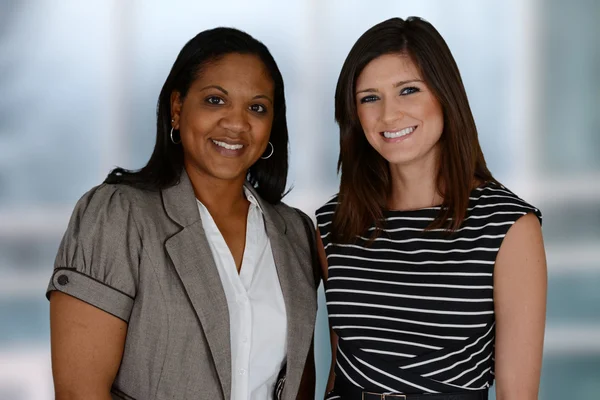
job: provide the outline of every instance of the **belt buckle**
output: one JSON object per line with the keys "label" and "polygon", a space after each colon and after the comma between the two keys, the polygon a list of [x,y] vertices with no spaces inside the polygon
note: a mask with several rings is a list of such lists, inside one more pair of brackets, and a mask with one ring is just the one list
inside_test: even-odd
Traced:
{"label": "belt buckle", "polygon": [[364,392],[363,390],[362,395],[362,400],[365,400],[365,394],[369,395],[378,396],[380,400],[393,399],[404,400],[408,399],[406,395],[396,394],[383,394],[371,392]]}

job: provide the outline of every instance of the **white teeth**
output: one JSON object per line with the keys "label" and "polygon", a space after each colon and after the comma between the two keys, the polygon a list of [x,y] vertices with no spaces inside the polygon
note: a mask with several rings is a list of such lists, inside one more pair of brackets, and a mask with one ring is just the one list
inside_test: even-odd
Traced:
{"label": "white teeth", "polygon": [[238,150],[242,148],[244,147],[242,146],[244,145],[240,144],[231,145],[221,141],[215,140],[214,139],[211,141],[217,145],[226,149],[231,150]]}
{"label": "white teeth", "polygon": [[413,132],[416,128],[414,127],[409,127],[396,132],[383,132],[384,137],[389,139],[394,138],[396,138],[407,135]]}

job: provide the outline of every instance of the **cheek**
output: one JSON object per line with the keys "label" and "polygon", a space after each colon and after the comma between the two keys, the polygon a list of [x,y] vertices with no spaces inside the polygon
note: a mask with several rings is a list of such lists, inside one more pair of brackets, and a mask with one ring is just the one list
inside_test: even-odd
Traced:
{"label": "cheek", "polygon": [[211,131],[216,123],[217,118],[213,114],[197,111],[193,112],[189,112],[182,117],[181,133],[182,137],[187,136],[191,140],[196,139]]}
{"label": "cheek", "polygon": [[377,114],[377,110],[373,107],[358,107],[357,112],[358,118],[364,132],[368,135],[375,129],[375,125],[378,118]]}
{"label": "cheek", "polygon": [[378,115],[376,109],[373,107],[366,107],[360,108],[360,106],[357,110],[357,115],[366,139],[373,148],[377,148],[379,145],[379,131],[375,128],[377,128]]}
{"label": "cheek", "polygon": [[181,142],[185,152],[191,155],[195,154],[198,158],[200,153],[205,153],[207,150],[207,146],[211,145],[208,139],[209,135],[214,131],[216,124],[215,119],[205,113],[196,113],[192,114],[188,114],[187,118],[182,123],[180,127],[180,132]]}
{"label": "cheek", "polygon": [[270,140],[270,136],[273,124],[273,119],[266,119],[260,120],[255,122],[252,129],[254,141],[258,144],[263,144],[266,146],[267,142]]}
{"label": "cheek", "polygon": [[436,102],[431,102],[426,108],[426,113],[424,114],[424,118],[428,125],[431,132],[439,136],[443,130],[444,124],[443,112],[440,105]]}
{"label": "cheek", "polygon": [[185,133],[181,133],[181,145],[184,153],[184,157],[195,159],[202,158],[201,154],[205,152],[205,142],[189,131],[189,130]]}
{"label": "cheek", "polygon": [[199,151],[203,144],[202,135],[197,133],[199,132],[195,128],[186,127],[186,129],[180,131],[181,142],[184,149],[192,153]]}
{"label": "cheek", "polygon": [[440,110],[437,114],[436,112],[435,121],[435,125],[436,133],[439,135],[437,136],[441,136],[442,133],[444,128],[444,120],[442,111]]}

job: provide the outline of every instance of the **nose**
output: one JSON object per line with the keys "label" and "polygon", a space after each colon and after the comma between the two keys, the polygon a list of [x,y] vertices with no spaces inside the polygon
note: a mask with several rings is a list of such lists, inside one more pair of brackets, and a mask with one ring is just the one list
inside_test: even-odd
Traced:
{"label": "nose", "polygon": [[382,121],[386,124],[392,124],[397,121],[402,119],[405,115],[400,105],[396,101],[383,100],[383,108],[381,117]]}
{"label": "nose", "polygon": [[240,107],[234,107],[227,112],[223,117],[220,122],[221,126],[226,129],[234,133],[242,133],[248,131],[250,127],[246,110]]}

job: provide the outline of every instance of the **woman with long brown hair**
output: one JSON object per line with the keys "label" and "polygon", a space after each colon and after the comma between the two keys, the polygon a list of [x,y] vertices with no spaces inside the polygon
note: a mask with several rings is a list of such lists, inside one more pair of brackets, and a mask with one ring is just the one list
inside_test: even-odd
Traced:
{"label": "woman with long brown hair", "polygon": [[317,211],[319,250],[325,282],[332,343],[332,365],[328,386],[328,399],[485,399],[495,378],[497,399],[537,399],[542,357],[546,295],[546,265],[541,229],[541,213],[495,180],[486,165],[478,140],[477,131],[459,71],[446,42],[431,24],[415,16],[404,20],[395,17],[371,28],[358,39],[345,61],[336,88],[335,115],[340,128],[340,155],[338,165],[341,181],[339,194]]}

